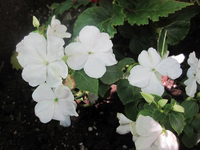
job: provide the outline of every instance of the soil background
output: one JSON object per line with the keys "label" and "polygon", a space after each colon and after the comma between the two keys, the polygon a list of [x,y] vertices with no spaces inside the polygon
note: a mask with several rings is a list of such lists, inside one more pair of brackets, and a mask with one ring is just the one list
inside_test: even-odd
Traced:
{"label": "soil background", "polygon": [[[53,2],[62,2],[65,0],[5,0],[0,0],[0,81],[0,149],[5,150],[33,150],[37,149],[48,150],[57,150],[61,149],[70,150],[91,150],[117,150],[134,149],[134,146],[131,134],[122,135],[116,134],[116,129],[119,124],[115,114],[118,112],[123,112],[123,106],[115,93],[109,101],[104,99],[99,99],[95,105],[85,108],[78,106],[77,111],[80,117],[72,118],[72,125],[67,128],[60,126],[57,121],[52,121],[46,124],[41,123],[34,113],[34,107],[36,103],[33,101],[31,95],[34,89],[29,86],[21,77],[21,70],[15,70],[10,63],[10,58],[15,48],[16,44],[22,40],[24,36],[28,35],[34,29],[32,25],[32,15],[34,15],[40,19],[40,22],[45,22],[48,18],[50,11],[46,5],[50,6]],[[195,23],[195,28],[188,34],[187,38],[174,48],[179,49],[178,53],[183,52],[187,55],[192,51],[200,52],[200,17],[198,16],[193,20]],[[74,10],[75,15],[81,12]],[[181,145],[181,150],[186,148]],[[194,149],[198,149],[197,145]]]}

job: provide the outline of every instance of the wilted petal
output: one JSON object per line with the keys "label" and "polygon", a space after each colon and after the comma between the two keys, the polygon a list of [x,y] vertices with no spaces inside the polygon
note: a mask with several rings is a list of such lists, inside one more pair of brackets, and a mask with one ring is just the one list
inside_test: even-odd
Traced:
{"label": "wilted petal", "polygon": [[43,64],[39,65],[29,65],[24,68],[22,72],[22,76],[24,80],[28,82],[30,86],[34,86],[33,87],[38,85],[44,83],[46,79],[46,66]]}
{"label": "wilted petal", "polygon": [[57,98],[60,99],[66,99],[68,101],[74,101],[74,97],[71,91],[68,87],[63,85],[64,84],[61,84],[57,86],[54,91]]}
{"label": "wilted petal", "polygon": [[130,72],[130,74],[128,78],[129,81],[131,85],[136,86],[141,88],[146,87],[149,83],[149,79],[150,81],[151,74],[153,74],[153,72],[151,68],[145,67],[138,65],[134,67],[133,67]]}
{"label": "wilted petal", "polygon": [[79,34],[79,39],[81,42],[85,47],[88,52],[92,52],[91,51],[95,45],[99,41],[101,34],[100,36],[100,32],[98,28],[94,26],[87,26],[83,27]]}
{"label": "wilted petal", "polygon": [[35,111],[36,117],[37,115],[42,123],[46,123],[50,121],[52,119],[54,112],[54,101],[42,101],[38,103],[37,103],[35,107]]}
{"label": "wilted petal", "polygon": [[63,46],[64,44],[64,40],[61,38],[54,36],[48,36],[47,39],[47,58],[48,60],[47,61],[49,62],[53,62],[57,60],[61,60],[64,55],[64,50]]}
{"label": "wilted petal", "polygon": [[99,60],[99,62],[100,62],[106,66],[111,66],[116,64],[117,62],[117,61],[114,54],[110,51],[102,53],[96,53],[90,54],[95,58]]}
{"label": "wilted petal", "polygon": [[32,95],[33,100],[37,102],[44,101],[53,101],[55,98],[55,96],[51,88],[48,84],[44,83],[44,84],[39,85],[34,91]]}
{"label": "wilted petal", "polygon": [[161,81],[160,80],[159,81],[157,77],[153,72],[150,76],[149,82],[147,86],[143,88],[141,88],[142,92],[154,94],[161,96],[164,92],[164,88]]}
{"label": "wilted petal", "polygon": [[160,63],[161,59],[160,55],[159,55],[155,49],[151,48],[149,48],[148,51],[143,50],[139,55],[138,57],[138,61],[142,67],[143,66],[148,67],[153,69],[156,65]]}
{"label": "wilted petal", "polygon": [[67,62],[67,63],[69,67],[75,70],[79,70],[83,68],[88,58],[88,54],[89,55],[84,46],[79,42],[73,42],[75,43],[70,43],[67,47],[66,45],[65,52],[68,57]]}
{"label": "wilted petal", "polygon": [[172,79],[175,79],[179,77],[182,73],[182,68],[181,70],[180,65],[178,61],[171,57],[169,57],[163,60],[157,65],[155,69],[162,75],[164,76],[166,75]]}
{"label": "wilted petal", "polygon": [[60,121],[60,125],[65,127],[69,127],[71,125],[71,121],[70,116],[66,115],[65,118],[65,120],[64,121]]}
{"label": "wilted petal", "polygon": [[100,62],[95,58],[94,58],[90,56],[89,57],[89,58],[86,63],[84,67],[84,70],[86,74],[90,77],[95,78],[99,78],[103,76],[106,71],[106,67]]}
{"label": "wilted petal", "polygon": [[59,60],[61,61],[57,61],[49,64],[47,70],[47,78],[46,80],[48,84],[52,87],[56,87],[58,85],[62,83],[62,78],[66,78],[68,73],[68,69],[66,65],[63,60]]}
{"label": "wilted petal", "polygon": [[185,90],[187,95],[191,97],[194,97],[195,94],[197,89],[197,85],[195,76],[188,78],[184,83],[186,86]]}
{"label": "wilted petal", "polygon": [[97,43],[96,43],[91,51],[92,52],[107,52],[111,49],[113,45],[111,40],[110,39],[109,35],[106,33],[100,33],[100,37]]}

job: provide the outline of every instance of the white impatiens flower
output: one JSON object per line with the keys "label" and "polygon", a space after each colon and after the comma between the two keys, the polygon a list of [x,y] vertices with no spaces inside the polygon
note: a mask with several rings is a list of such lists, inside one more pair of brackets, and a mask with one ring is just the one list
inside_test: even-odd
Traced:
{"label": "white impatiens flower", "polygon": [[67,61],[68,66],[74,70],[79,70],[83,68],[86,74],[91,77],[94,78],[99,78],[103,76],[106,71],[106,66],[111,66],[117,63],[117,62],[113,53],[112,48],[113,45],[108,34],[106,33],[100,33],[99,29],[94,26],[86,26],[80,31],[79,36],[77,42],[70,43],[65,49],[65,52],[68,58]]}
{"label": "white impatiens flower", "polygon": [[191,52],[187,61],[190,66],[190,67],[187,72],[187,76],[188,78],[184,83],[186,86],[185,91],[186,89],[186,94],[191,97],[194,97],[195,94],[197,89],[197,83],[199,83],[200,85],[200,62],[196,57],[195,52],[192,52],[192,54]]}
{"label": "white impatiens flower", "polygon": [[117,117],[119,121],[119,124],[121,124],[117,127],[116,132],[120,134],[125,134],[131,132],[131,123],[134,121],[132,121],[125,116],[125,115],[121,113],[117,113]]}
{"label": "white impatiens flower", "polygon": [[[76,104],[74,100],[74,97],[72,93],[69,88],[61,84],[57,86],[58,87],[52,89],[49,85],[44,83],[37,87],[35,91],[33,92],[32,97],[34,101],[38,102],[35,107],[35,113],[39,118],[42,123],[46,123],[50,121],[52,119],[62,121],[66,121],[67,117],[70,116],[78,116],[77,112],[76,111]],[[69,120],[67,120],[67,124],[66,122],[65,125],[70,123]]]}
{"label": "white impatiens flower", "polygon": [[167,130],[165,131],[161,134],[159,136],[155,142],[153,144],[151,148],[151,150],[178,150],[179,148],[178,142],[176,137],[171,131]]}
{"label": "white impatiens flower", "polygon": [[47,40],[41,35],[38,33],[31,33],[27,36],[25,36],[23,40],[16,46],[16,50],[18,54],[17,58],[21,66],[24,68],[22,72],[22,76],[24,80],[28,82],[30,86],[36,86],[45,82],[46,81],[50,86],[54,87],[62,83],[62,78],[66,78],[68,73],[68,68],[66,64],[62,59],[64,55],[64,49],[63,47],[64,43],[63,39],[58,37],[52,36],[48,36]]}
{"label": "white impatiens flower", "polygon": [[52,24],[48,25],[47,32],[47,36],[52,35],[57,36],[61,38],[70,38],[71,36],[71,34],[67,32],[65,31],[67,31],[67,27],[66,26],[61,24],[61,22],[57,19],[55,18],[55,14],[52,18],[51,23]]}
{"label": "white impatiens flower", "polygon": [[129,78],[128,79],[131,85],[141,88],[142,92],[154,94],[161,96],[164,92],[164,87],[162,84],[161,80],[161,76],[165,76],[165,75],[171,78],[171,79],[175,79],[179,77],[182,73],[179,62],[175,59],[171,57],[169,57],[162,59],[155,49],[149,47],[148,51],[143,50],[139,55],[138,57],[138,61],[140,65],[137,65],[131,69]]}

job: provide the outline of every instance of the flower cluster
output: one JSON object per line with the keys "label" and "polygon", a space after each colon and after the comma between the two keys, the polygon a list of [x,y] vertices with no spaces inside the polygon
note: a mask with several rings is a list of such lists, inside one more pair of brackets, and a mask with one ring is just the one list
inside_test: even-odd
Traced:
{"label": "flower cluster", "polygon": [[[68,65],[71,69],[78,70],[84,68],[85,73],[89,76],[93,78],[101,78],[106,71],[106,66],[110,66],[116,64],[117,62],[114,55],[112,51],[112,47],[113,45],[107,33],[100,33],[99,29],[94,26],[85,26],[80,32],[76,42],[71,43],[64,48],[65,41],[61,38],[70,38],[72,34],[66,32],[67,28],[64,24],[63,26],[60,21],[53,16],[50,24],[47,29],[47,34],[46,38],[38,33],[31,33],[27,36],[16,46],[16,50],[18,53],[17,59],[20,64],[23,68],[22,74],[22,78],[29,83],[29,85],[33,87],[37,87],[32,95],[34,101],[38,102],[35,107],[35,113],[39,118],[41,122],[46,123],[52,119],[59,120],[61,125],[65,126],[69,126],[71,123],[69,116],[79,116],[76,112],[76,104],[74,100],[74,96],[69,88],[72,86],[67,87],[65,82],[63,82],[63,79],[67,80],[69,76],[68,73]],[[33,23],[39,28],[39,23],[35,17]],[[65,53],[68,58],[66,63],[63,59]],[[73,87],[75,84],[73,82]]]}
{"label": "flower cluster", "polygon": [[116,130],[117,133],[121,134],[125,134],[131,132],[133,136],[133,141],[135,142],[136,148],[136,149],[141,150],[178,150],[178,144],[176,136],[170,131],[168,130],[164,130],[158,122],[157,122],[152,118],[148,116],[139,115],[136,121],[137,122],[134,122],[125,117],[123,114],[119,113],[118,112],[117,117],[119,120],[120,125],[119,126]]}

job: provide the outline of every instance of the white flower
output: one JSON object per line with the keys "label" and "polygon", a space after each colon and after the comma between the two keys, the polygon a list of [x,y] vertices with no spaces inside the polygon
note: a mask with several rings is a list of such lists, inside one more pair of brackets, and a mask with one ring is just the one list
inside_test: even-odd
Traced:
{"label": "white flower", "polygon": [[24,68],[22,72],[22,76],[24,80],[28,82],[30,86],[36,86],[45,82],[46,81],[50,86],[54,87],[62,83],[62,78],[66,78],[68,73],[68,69],[66,64],[65,63],[62,59],[64,55],[64,47],[63,49],[64,42],[61,38],[53,36],[48,36],[47,40],[41,35],[37,33],[31,33],[27,36],[25,36],[23,40],[16,46],[16,50],[18,54],[17,58],[21,66]]}
{"label": "white flower", "polygon": [[67,32],[65,31],[67,31],[67,27],[66,26],[61,24],[61,22],[57,19],[55,18],[55,14],[52,18],[51,23],[51,25],[48,25],[47,32],[47,36],[52,35],[59,36],[57,37],[64,38],[70,38],[71,36],[71,34]]}
{"label": "white flower", "polygon": [[116,132],[120,134],[125,134],[131,132],[131,123],[134,121],[132,121],[125,116],[121,113],[117,113],[117,117],[119,120],[119,124],[121,124],[117,127]]}
{"label": "white flower", "polygon": [[163,130],[160,124],[157,122],[152,118],[148,116],[139,115],[139,116],[136,121],[135,128],[135,132],[137,133],[138,137],[135,142],[136,149],[139,150],[149,150],[154,142],[155,142],[158,137],[162,132]]}
{"label": "white flower", "polygon": [[130,77],[129,75],[128,79],[131,85],[136,86],[141,88],[142,92],[150,93],[152,94],[156,94],[160,96],[162,95],[164,91],[164,87],[162,84],[161,79],[161,75],[164,76],[166,75],[172,79],[176,79],[177,78],[182,74],[182,70],[178,61],[171,57],[166,58],[162,59],[155,49],[149,47],[148,51],[143,50],[140,54],[138,58],[138,62],[141,64],[132,68],[130,72]]}
{"label": "white flower", "polygon": [[192,54],[191,52],[187,61],[190,66],[190,67],[187,72],[187,76],[188,78],[184,83],[186,86],[185,91],[186,89],[186,94],[191,97],[194,97],[195,94],[197,89],[197,83],[196,83],[197,81],[200,85],[200,62],[196,57],[195,52],[192,52]]}
{"label": "white flower", "polygon": [[35,91],[33,92],[32,96],[34,101],[38,102],[35,107],[35,112],[36,116],[38,116],[41,122],[46,123],[50,121],[52,119],[61,121],[65,121],[67,116],[78,116],[78,114],[76,112],[76,104],[74,100],[74,97],[72,93],[69,88],[61,84],[52,90],[50,86],[47,84],[41,84],[41,85],[37,87]]}
{"label": "white flower", "polygon": [[152,150],[178,150],[179,148],[179,147],[176,136],[175,136],[171,131],[167,130],[166,131],[159,135],[159,136],[152,146],[151,149]]}
{"label": "white flower", "polygon": [[103,75],[106,71],[106,66],[111,66],[117,63],[117,62],[113,53],[112,48],[113,45],[108,34],[106,33],[100,33],[99,29],[94,26],[86,26],[80,31],[79,36],[77,42],[70,43],[67,47],[66,45],[65,52],[68,57],[67,62],[67,63],[69,67],[75,70],[79,70],[83,68],[86,74],[91,77],[94,78],[99,78],[103,76]]}

